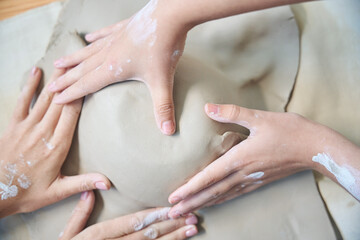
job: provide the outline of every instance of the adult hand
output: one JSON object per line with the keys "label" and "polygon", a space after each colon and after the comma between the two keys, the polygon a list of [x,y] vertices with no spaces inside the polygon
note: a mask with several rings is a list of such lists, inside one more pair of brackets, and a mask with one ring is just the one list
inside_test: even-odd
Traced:
{"label": "adult hand", "polygon": [[164,134],[170,135],[175,132],[175,123],[173,97],[173,84],[176,65],[183,51],[188,29],[180,24],[179,20],[168,16],[167,1],[151,0],[146,6],[129,19],[87,35],[86,40],[93,43],[71,55],[59,59],[53,64],[58,68],[66,68],[76,66],[51,84],[48,89],[53,92],[63,91],[53,99],[58,104],[68,103],[96,91],[110,84],[131,79],[144,82],[148,87],[152,96],[156,121],[158,126]]}
{"label": "adult hand", "polygon": [[99,223],[91,226],[83,230],[84,227],[92,211],[95,200],[94,193],[91,191],[82,193],[81,198],[72,215],[65,229],[60,235],[60,239],[133,239],[140,240],[157,239],[182,240],[197,234],[197,229],[195,225],[197,222],[196,215],[190,214],[186,217],[182,217],[177,219],[169,219],[168,214],[170,208],[161,208],[151,209]]}
{"label": "adult hand", "polygon": [[250,129],[250,134],[248,138],[231,149],[225,154],[213,162],[170,195],[169,202],[173,204],[177,203],[170,212],[170,216],[174,218],[191,211],[207,206],[218,204],[254,190],[269,183],[299,171],[311,168],[314,164],[311,160],[316,145],[309,142],[320,142],[320,137],[314,136],[314,132],[320,133],[324,127],[292,113],[277,113],[253,110],[232,105],[219,105],[207,104],[205,108],[207,115],[214,120],[225,123],[235,123]]}
{"label": "adult hand", "polygon": [[[42,91],[30,113],[29,112],[30,105],[41,78],[41,70],[34,67],[30,77],[22,91],[10,124],[0,140],[0,217],[21,212],[29,212],[61,200],[76,193],[94,189],[107,189],[111,186],[109,180],[101,174],[95,173],[76,176],[63,176],[60,171],[70,147],[82,104],[81,99],[67,105],[58,105],[52,102],[53,94],[48,92],[47,88]],[[65,70],[56,70],[51,79],[54,79],[63,74]]]}

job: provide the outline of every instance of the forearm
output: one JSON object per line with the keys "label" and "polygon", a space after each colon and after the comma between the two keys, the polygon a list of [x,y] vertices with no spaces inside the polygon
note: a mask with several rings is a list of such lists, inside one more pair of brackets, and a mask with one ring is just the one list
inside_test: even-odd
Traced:
{"label": "forearm", "polygon": [[164,14],[168,14],[168,19],[173,19],[190,28],[202,23],[212,20],[218,19],[235,15],[248,12],[270,8],[290,4],[294,4],[313,0],[169,0],[159,0],[159,7],[163,8]]}
{"label": "forearm", "polygon": [[312,158],[313,163],[312,168],[317,171],[337,182],[342,186],[357,199],[360,201],[360,148],[336,132],[328,128],[328,132],[317,144],[317,150]]}

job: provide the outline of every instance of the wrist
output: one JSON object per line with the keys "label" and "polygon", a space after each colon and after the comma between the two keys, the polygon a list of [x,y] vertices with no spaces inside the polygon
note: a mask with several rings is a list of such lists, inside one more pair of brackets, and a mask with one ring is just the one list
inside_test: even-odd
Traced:
{"label": "wrist", "polygon": [[174,29],[180,32],[186,32],[190,31],[194,27],[202,23],[199,17],[200,13],[196,11],[193,7],[189,8],[186,1],[164,0],[158,0],[158,6],[157,4],[156,14],[158,18],[159,18],[169,26]]}
{"label": "wrist", "polygon": [[360,158],[360,148],[340,134],[332,129],[322,125],[318,124],[319,126],[317,129],[318,135],[317,142],[313,144],[311,161],[312,169],[320,173],[334,179],[334,174],[329,172],[329,167],[334,168],[334,167],[349,166],[354,165],[350,162]]}

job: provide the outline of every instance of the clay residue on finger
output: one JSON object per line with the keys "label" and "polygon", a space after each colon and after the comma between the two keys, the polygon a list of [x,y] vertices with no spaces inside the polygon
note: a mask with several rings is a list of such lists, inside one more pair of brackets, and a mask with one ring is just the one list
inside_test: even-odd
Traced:
{"label": "clay residue on finger", "polygon": [[150,213],[140,222],[135,224],[134,226],[134,230],[137,231],[138,231],[145,228],[146,227],[159,220],[165,220],[169,218],[168,215],[169,212],[171,208],[169,207],[167,208],[163,208],[159,210]]}
{"label": "clay residue on finger", "polygon": [[258,171],[260,172],[255,172],[250,174],[245,177],[247,179],[260,179],[262,176],[263,178],[264,172]]}

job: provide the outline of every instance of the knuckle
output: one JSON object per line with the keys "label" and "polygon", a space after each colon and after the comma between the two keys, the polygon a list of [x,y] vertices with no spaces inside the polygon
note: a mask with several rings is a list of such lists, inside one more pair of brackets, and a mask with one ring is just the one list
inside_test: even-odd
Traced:
{"label": "knuckle", "polygon": [[38,100],[39,102],[43,102],[47,103],[51,101],[52,97],[52,94],[47,91],[48,90],[43,90],[41,94],[39,99]]}
{"label": "knuckle", "polygon": [[165,104],[161,104],[157,106],[157,111],[159,115],[167,115],[173,112],[174,111],[174,107],[172,103],[163,103]]}
{"label": "knuckle", "polygon": [[139,231],[145,227],[145,226],[143,222],[137,214],[133,215],[130,219],[130,226],[132,226],[135,231]]}
{"label": "knuckle", "polygon": [[216,178],[215,177],[211,175],[207,175],[207,176],[204,181],[205,185],[208,186],[209,186],[215,183],[216,182]]}
{"label": "knuckle", "polygon": [[226,117],[230,120],[232,121],[236,121],[238,118],[240,114],[240,108],[238,106],[234,105],[229,105],[229,109],[228,114]]}
{"label": "knuckle", "polygon": [[211,198],[216,199],[222,194],[222,191],[219,189],[217,188],[210,191]]}
{"label": "knuckle", "polygon": [[148,227],[144,233],[145,240],[150,239],[155,239],[160,235],[160,231],[155,227],[149,227],[149,229]]}
{"label": "knuckle", "polygon": [[89,183],[87,179],[83,179],[79,187],[79,191],[82,192],[92,189],[92,185],[90,184]]}

